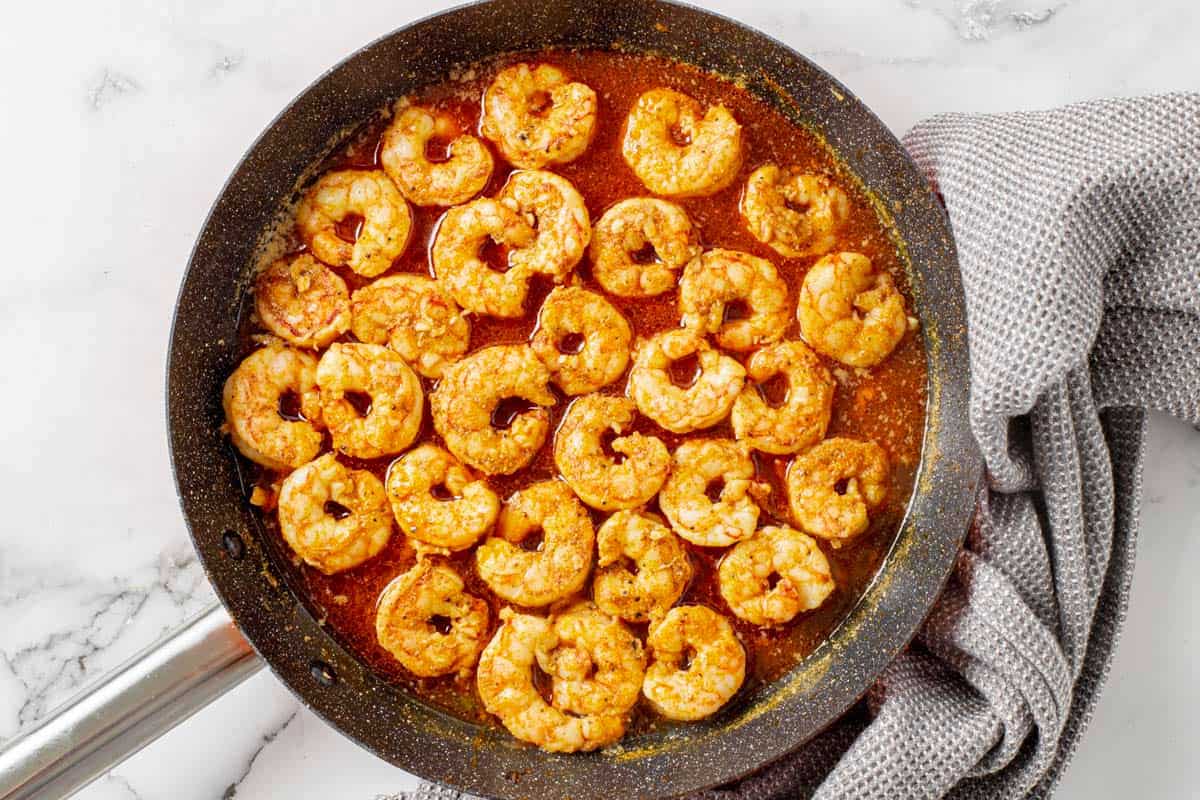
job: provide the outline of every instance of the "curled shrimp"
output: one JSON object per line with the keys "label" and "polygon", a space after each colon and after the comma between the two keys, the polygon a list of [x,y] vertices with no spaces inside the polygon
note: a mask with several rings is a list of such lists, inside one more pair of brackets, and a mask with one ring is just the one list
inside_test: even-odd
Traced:
{"label": "curled shrimp", "polygon": [[[317,359],[305,352],[276,345],[257,350],[243,360],[226,381],[223,392],[223,404],[227,426],[232,442],[245,457],[267,468],[282,471],[296,468],[316,458],[322,444],[320,399],[316,381]],[[287,410],[283,405],[291,398],[299,409]]]}
{"label": "curled shrimp", "polygon": [[558,643],[558,637],[549,619],[516,612],[509,608],[500,610],[501,625],[481,655],[476,674],[476,685],[485,709],[497,717],[514,737],[552,752],[590,751],[617,741],[625,731],[627,714],[605,709],[596,714],[576,715],[555,708],[544,700],[533,682],[538,653],[551,651]]}
{"label": "curled shrimp", "polygon": [[495,143],[509,163],[524,169],[539,169],[548,165],[565,164],[578,158],[588,147],[596,130],[597,100],[595,92],[585,84],[571,81],[561,69],[547,64],[532,65],[521,63],[500,70],[484,94],[481,133]]}
{"label": "curled shrimp", "polygon": [[809,174],[794,166],[784,168],[769,162],[750,174],[740,204],[740,210],[752,235],[785,257],[794,258],[825,254],[836,245],[838,232],[849,214],[849,201],[845,192],[827,176]]}
{"label": "curled shrimp", "polygon": [[255,309],[260,320],[269,331],[295,346],[315,349],[326,346],[349,328],[351,319],[350,298],[344,279],[309,255],[303,254],[293,258],[277,260],[257,275],[254,289]]}
{"label": "curled shrimp", "polygon": [[[591,565],[594,533],[589,515],[584,507],[565,484],[554,479],[534,484],[515,493],[503,506],[495,535],[484,541],[476,551],[477,573],[497,595],[509,602],[528,607],[541,607],[573,595],[585,584]],[[542,545],[535,552],[522,549],[519,545],[527,536],[539,530],[543,533]]]}
{"label": "curled shrimp", "polygon": [[[335,449],[354,457],[368,459],[399,453],[411,444],[419,432],[424,408],[424,397],[418,377],[398,354],[382,346],[358,343],[334,343],[323,355],[317,367],[316,378],[321,394],[322,418],[329,429]],[[365,414],[361,414],[353,399],[355,394],[366,397],[369,404]]]}
{"label": "curled shrimp", "polygon": [[[433,677],[450,674],[468,675],[485,643],[490,613],[485,601],[466,592],[463,580],[451,567],[423,559],[387,585],[377,603],[375,629],[378,642],[408,670],[419,677]],[[443,632],[438,625],[449,628]]]}
{"label": "curled shrimp", "polygon": [[[606,210],[594,227],[590,253],[593,276],[605,290],[612,294],[625,297],[644,297],[660,294],[675,288],[679,270],[701,253],[698,231],[693,225],[685,210],[673,203],[661,199],[640,197],[620,201]],[[639,255],[648,247],[652,248],[655,258],[644,264]]]}
{"label": "curled shrimp", "polygon": [[628,322],[615,307],[599,294],[577,287],[555,287],[545,299],[538,316],[538,324],[529,344],[550,370],[555,383],[568,395],[577,395],[595,391],[615,381],[624,373],[629,360],[632,331]]}
{"label": "curled shrimp", "polygon": [[[641,412],[669,431],[683,433],[713,426],[726,417],[744,384],[745,370],[736,360],[713,349],[698,332],[686,329],[664,331],[638,343],[628,383],[629,394]],[[669,371],[673,363],[693,356],[697,357],[699,372],[689,386],[679,386],[673,381]]]}
{"label": "curled shrimp", "polygon": [[[406,453],[391,465],[388,471],[386,488],[393,513],[400,527],[420,550],[444,553],[463,550],[471,546],[493,526],[499,513],[499,498],[484,480],[478,478],[449,453],[432,444],[424,444]],[[434,493],[442,488],[451,496],[445,500]]]}
{"label": "curled shrimp", "polygon": [[[638,510],[622,510],[611,515],[601,526],[597,534],[598,566],[593,582],[593,597],[598,607],[605,612],[633,622],[642,622],[661,617],[679,599],[691,578],[693,570],[683,543],[657,516]],[[626,562],[633,564],[632,572]]]}
{"label": "curled shrimp", "polygon": [[551,276],[557,282],[562,282],[584,255],[591,236],[591,224],[584,200],[576,188],[565,178],[544,170],[519,170],[512,173],[497,197],[498,201],[521,217],[535,232],[532,242],[509,251],[509,268]]}
{"label": "curled shrimp", "polygon": [[670,719],[690,721],[704,718],[715,713],[733,697],[744,681],[746,662],[745,651],[726,618],[704,606],[686,605],[671,609],[663,619],[651,626],[647,640],[652,660],[645,674],[643,693],[657,712]]}
{"label": "curled shrimp", "polygon": [[[677,533],[689,542],[703,547],[723,547],[751,536],[756,528],[760,510],[752,494],[762,489],[754,480],[754,465],[745,448],[726,439],[691,439],[680,444],[673,453],[671,472],[659,496],[660,507]],[[711,485],[720,485],[719,498],[714,502],[707,493]]]}
{"label": "curled shrimp", "polygon": [[789,466],[786,481],[789,505],[796,523],[807,533],[827,540],[836,548],[865,531],[869,524],[869,513],[881,506],[886,496],[889,468],[886,452],[875,442],[836,437],[826,440],[796,457]]}
{"label": "curled shrimp", "polygon": [[577,601],[566,608],[555,612],[550,619],[557,641],[555,647],[537,651],[538,666],[552,679],[551,703],[556,708],[574,715],[626,714],[638,700],[644,675],[645,659],[641,641],[618,619],[605,613],[589,601]]}
{"label": "curled shrimp", "polygon": [[742,162],[742,128],[731,113],[722,105],[713,106],[704,111],[698,102],[690,96],[665,88],[649,90],[640,96],[629,114],[622,146],[624,159],[644,185],[655,194],[671,197],[695,197],[712,195],[728,186],[736,177]]}
{"label": "curled shrimp", "polygon": [[439,282],[418,274],[399,274],[381,278],[355,291],[350,301],[352,333],[362,342],[390,346],[422,376],[438,379],[447,364],[460,358],[469,348],[470,325],[463,312]]}
{"label": "curled shrimp", "polygon": [[[732,407],[731,422],[736,438],[757,450],[775,454],[786,454],[800,451],[820,441],[824,436],[831,417],[835,383],[832,377],[816,355],[803,342],[785,341],[756,350],[746,362],[748,381]],[[760,386],[777,375],[783,376],[787,383],[787,391],[782,404],[772,406],[760,391]]]}
{"label": "curled shrimp", "polygon": [[[477,351],[447,367],[437,388],[429,398],[434,425],[450,452],[469,465],[488,474],[511,474],[531,461],[547,437],[550,421],[546,408],[555,404],[555,397],[548,387],[550,373],[528,345],[494,345]],[[492,425],[492,414],[503,400],[516,397],[537,405],[533,408],[515,415],[503,430]]]}
{"label": "curled shrimp", "polygon": [[[297,209],[296,217],[299,233],[318,259],[334,266],[344,266],[365,277],[373,277],[387,270],[395,259],[403,253],[410,237],[412,226],[411,210],[395,185],[381,170],[342,170],[325,174],[307,193]],[[338,235],[336,224],[354,215],[363,219],[355,242],[349,242]]]}
{"label": "curled shrimp", "polygon": [[[399,112],[383,136],[380,154],[383,169],[407,199],[418,206],[451,206],[466,202],[483,190],[493,172],[493,159],[486,145],[478,138],[458,131],[453,119],[447,114],[411,105]],[[436,163],[430,162],[426,154],[426,146],[434,137],[452,140],[447,148],[448,158]]]}
{"label": "curled shrimp", "polygon": [[386,545],[392,533],[392,520],[382,482],[368,471],[350,469],[340,463],[332,453],[327,453],[292,472],[282,483],[278,503],[278,518],[281,532],[286,542],[305,562],[328,575],[355,567],[378,554]]}
{"label": "curled shrimp", "polygon": [[[555,435],[554,458],[562,477],[585,503],[601,511],[637,507],[650,501],[666,480],[670,465],[670,457],[665,445],[656,437],[633,433],[622,436],[634,423],[635,406],[628,398],[592,394],[577,398],[569,407]],[[619,435],[609,444],[613,452],[624,457],[619,463],[604,450],[603,437],[609,430]]]}
{"label": "curled shrimp", "polygon": [[[729,350],[748,350],[780,340],[790,321],[787,285],[771,262],[755,256],[733,250],[715,249],[705,253],[685,266],[679,285],[679,303],[683,326],[705,334],[713,334],[718,345]],[[743,303],[747,313],[742,319],[726,319],[732,303]]]}
{"label": "curled shrimp", "polygon": [[524,248],[534,240],[534,231],[515,211],[493,199],[482,198],[448,210],[439,223],[431,249],[431,259],[434,273],[458,304],[470,312],[505,318],[520,317],[524,312],[524,304],[532,274],[528,267],[515,266],[503,272],[492,269],[481,257],[481,250],[489,240],[507,247]]}
{"label": "curled shrimp", "polygon": [[722,558],[718,571],[719,591],[735,616],[759,626],[781,625],[791,620],[798,614],[819,607],[835,589],[835,583],[826,557],[812,538],[790,527],[782,526],[766,526],[752,537],[737,544]]}
{"label": "curled shrimp", "polygon": [[823,257],[806,273],[800,292],[797,313],[803,337],[814,349],[847,365],[866,368],[876,365],[888,356],[915,322],[906,315],[903,300],[890,275],[874,269],[870,259],[858,253],[840,252]]}

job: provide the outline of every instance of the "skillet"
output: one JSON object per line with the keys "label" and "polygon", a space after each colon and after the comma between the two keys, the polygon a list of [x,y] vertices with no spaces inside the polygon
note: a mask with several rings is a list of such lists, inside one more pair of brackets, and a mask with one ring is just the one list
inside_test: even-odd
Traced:
{"label": "skillet", "polygon": [[[167,399],[170,446],[180,500],[197,551],[222,603],[256,652],[306,705],[358,744],[408,772],[473,793],[504,798],[673,797],[734,780],[792,751],[851,707],[917,629],[943,584],[964,536],[980,474],[980,462],[967,425],[967,363],[965,310],[949,223],[932,190],[886,127],[842,85],[806,59],[768,37],[722,17],[660,0],[502,0],[454,9],[398,30],[361,49],[313,83],[266,129],[233,172],[202,229],[179,294],[168,359]],[[613,47],[671,57],[743,81],[747,89],[822,136],[890,216],[890,224],[906,258],[928,363],[928,401],[922,460],[905,520],[881,571],[849,616],[818,649],[783,677],[705,721],[628,738],[615,748],[591,754],[555,755],[520,744],[499,727],[473,724],[440,712],[378,677],[343,648],[305,606],[283,555],[273,548],[247,498],[234,452],[222,434],[221,386],[236,364],[237,319],[261,241],[301,186],[309,170],[381,107],[400,96],[445,79],[453,68],[503,53],[549,47]]]}

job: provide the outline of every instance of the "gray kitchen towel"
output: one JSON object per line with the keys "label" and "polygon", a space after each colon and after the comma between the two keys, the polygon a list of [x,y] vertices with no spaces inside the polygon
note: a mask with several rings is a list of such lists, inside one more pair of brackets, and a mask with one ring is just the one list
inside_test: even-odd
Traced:
{"label": "gray kitchen towel", "polygon": [[[967,300],[971,357],[971,425],[986,460],[988,478],[974,523],[950,581],[914,644],[885,671],[868,696],[869,714],[858,710],[790,756],[732,787],[705,793],[707,800],[763,800],[778,798],[1037,798],[1050,796],[1087,723],[1105,678],[1125,611],[1136,539],[1145,413],[1158,409],[1200,425],[1200,95],[1089,102],[1048,112],[939,116],[917,125],[904,143],[943,196],[955,234]],[[411,800],[454,798],[454,794],[433,786],[408,795]]]}

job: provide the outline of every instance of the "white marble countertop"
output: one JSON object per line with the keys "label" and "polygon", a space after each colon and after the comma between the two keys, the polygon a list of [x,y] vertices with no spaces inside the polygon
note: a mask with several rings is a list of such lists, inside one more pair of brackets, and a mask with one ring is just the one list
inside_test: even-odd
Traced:
{"label": "white marble countertop", "polygon": [[[7,10],[0,36],[0,151],[8,156],[0,217],[8,219],[0,297],[0,352],[8,388],[0,397],[0,479],[8,509],[0,524],[0,741],[14,735],[73,693],[208,603],[212,595],[188,542],[171,481],[164,434],[163,367],[170,315],[189,250],[212,199],[243,150],[284,104],[327,67],[369,40],[447,4],[310,0],[297,9],[269,0],[224,3],[95,0],[89,3],[23,3]],[[844,79],[898,133],[928,113],[1038,107],[1098,96],[1200,88],[1200,12],[1191,0],[819,0],[750,2],[704,3],[779,37]],[[1151,426],[1141,547],[1126,631],[1106,690],[1059,797],[1190,797],[1200,793],[1194,758],[1200,686],[1195,679],[1200,652],[1200,432],[1158,417]],[[414,779],[359,750],[301,707],[270,674],[261,673],[82,792],[85,798],[339,798],[369,800],[411,788]]]}

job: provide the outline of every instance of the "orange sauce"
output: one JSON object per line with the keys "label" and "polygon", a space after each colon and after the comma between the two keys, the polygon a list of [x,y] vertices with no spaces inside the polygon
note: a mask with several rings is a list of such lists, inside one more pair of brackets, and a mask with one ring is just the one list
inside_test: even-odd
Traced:
{"label": "orange sauce", "polygon": [[[731,187],[711,197],[679,201],[700,230],[704,246],[742,250],[772,260],[790,287],[793,307],[802,278],[815,259],[786,259],[751,237],[738,211],[739,194],[748,173],[769,160],[834,175],[850,195],[852,209],[837,248],[862,252],[891,274],[908,297],[908,281],[894,244],[874,210],[831,153],[808,130],[791,122],[771,105],[724,80],[686,65],[652,57],[599,51],[551,52],[536,55],[596,89],[599,100],[599,126],[594,142],[579,160],[554,169],[579,189],[594,221],[617,200],[649,194],[621,158],[620,143],[625,115],[642,92],[655,87],[670,86],[707,104],[723,103],[744,127],[745,159],[741,174]],[[838,588],[822,607],[778,629],[761,629],[736,619],[722,601],[716,585],[716,567],[722,552],[689,546],[696,574],[680,603],[706,603],[732,620],[749,656],[747,689],[775,680],[811,652],[839,624],[877,572],[892,543],[910,497],[920,453],[926,401],[925,359],[919,334],[909,334],[889,358],[865,374],[825,361],[839,382],[829,434],[874,439],[889,453],[892,465],[890,492],[885,507],[873,515],[869,531],[838,551],[824,545]],[[297,562],[281,539],[273,512],[262,515],[271,539],[312,609],[340,641],[382,677],[463,718],[487,721],[470,680],[415,678],[377,643],[374,631],[375,602],[387,583],[412,565],[416,555],[399,532],[379,556],[354,569],[330,577]],[[462,130],[478,131],[480,99],[493,73],[511,57],[478,67],[472,79],[433,86],[414,99],[452,113]],[[471,348],[529,340],[541,300],[552,286],[535,281],[523,319],[472,318]],[[647,299],[610,298],[642,336],[679,325],[674,292]],[[379,168],[379,140],[387,121],[381,116],[361,128],[322,168]],[[429,272],[429,244],[443,209],[414,208],[414,238],[391,272]],[[755,454],[758,476],[774,487],[762,521],[787,523],[783,477],[789,458]],[[549,441],[528,468],[489,480],[503,499],[521,487],[555,475]],[[487,599],[495,613],[501,604],[474,572],[472,550],[446,559],[463,575],[471,592]],[[687,436],[669,433],[641,417],[637,428],[661,437],[670,449],[690,436],[733,437],[728,422]],[[341,457],[351,467],[369,469],[384,480],[390,460],[362,461]],[[630,731],[646,730],[660,722],[647,708],[638,707]],[[497,193],[510,171],[493,149],[498,167],[484,195]],[[576,270],[586,287],[602,291],[590,276],[586,257]],[[441,443],[427,414],[419,441]],[[243,349],[252,349],[253,322],[243,315]],[[343,269],[339,271],[352,290],[370,281]],[[565,399],[552,410],[555,426],[566,407]],[[259,481],[268,485],[282,476],[260,474]],[[603,391],[623,392],[624,378]],[[800,338],[794,320],[787,338]],[[606,515],[591,512],[597,526]],[[341,235],[353,239],[353,224]]]}

